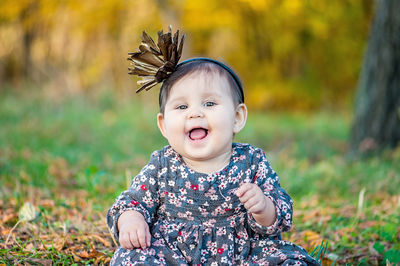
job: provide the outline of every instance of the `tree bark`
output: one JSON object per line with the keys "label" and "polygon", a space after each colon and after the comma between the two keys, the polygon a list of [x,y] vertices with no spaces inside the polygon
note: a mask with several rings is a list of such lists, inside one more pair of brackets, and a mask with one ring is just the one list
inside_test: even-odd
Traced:
{"label": "tree bark", "polygon": [[389,147],[390,148],[396,147],[399,143],[400,137],[400,14],[400,1],[396,0],[379,0],[371,32],[367,50],[364,56],[364,60],[360,76],[356,98],[355,114],[350,145],[353,152],[362,153]]}

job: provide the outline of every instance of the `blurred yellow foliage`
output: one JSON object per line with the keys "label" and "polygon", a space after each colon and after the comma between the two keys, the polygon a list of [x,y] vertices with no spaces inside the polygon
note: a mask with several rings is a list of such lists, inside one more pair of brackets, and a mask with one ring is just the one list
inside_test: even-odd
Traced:
{"label": "blurred yellow foliage", "polygon": [[174,29],[181,29],[187,36],[183,57],[207,56],[226,62],[236,70],[245,84],[249,108],[307,109],[343,106],[349,102],[354,92],[373,9],[373,0],[336,1],[266,0],[143,0],[129,1],[119,0],[87,1],[69,0],[60,1],[42,0],[1,0],[0,5],[0,84],[10,83],[14,86],[25,80],[32,81],[60,96],[66,92],[95,91],[100,87],[113,88],[118,91],[135,90],[135,79],[127,75],[127,53],[136,51],[143,29],[156,38],[157,30],[166,29],[171,24]]}

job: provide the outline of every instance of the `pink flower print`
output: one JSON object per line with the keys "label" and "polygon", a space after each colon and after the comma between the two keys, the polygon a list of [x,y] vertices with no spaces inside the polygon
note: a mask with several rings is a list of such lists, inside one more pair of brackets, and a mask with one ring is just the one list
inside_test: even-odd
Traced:
{"label": "pink flower print", "polygon": [[206,197],[210,197],[216,193],[216,190],[214,188],[210,188],[205,194]]}
{"label": "pink flower print", "polygon": [[147,188],[145,184],[143,184],[142,186],[141,184],[141,189],[145,191],[147,190]]}
{"label": "pink flower print", "polygon": [[204,186],[201,184],[199,184],[198,187],[199,191],[204,191]]}
{"label": "pink flower print", "polygon": [[187,193],[186,189],[182,188],[180,189],[179,189],[182,195],[183,193],[183,195],[187,194]]}
{"label": "pink flower print", "polygon": [[194,204],[193,199],[188,199],[187,202],[189,204],[193,204],[193,202]]}
{"label": "pink flower print", "polygon": [[205,222],[204,223],[205,226],[208,227],[214,227],[214,225],[216,221],[215,219],[211,219]]}
{"label": "pink flower print", "polygon": [[187,188],[191,188],[191,183],[188,181],[185,182],[185,187]]}

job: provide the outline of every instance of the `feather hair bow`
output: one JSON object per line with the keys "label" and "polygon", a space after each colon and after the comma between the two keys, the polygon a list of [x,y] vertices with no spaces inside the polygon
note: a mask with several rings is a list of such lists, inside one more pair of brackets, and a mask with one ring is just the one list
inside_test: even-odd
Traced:
{"label": "feather hair bow", "polygon": [[164,34],[162,30],[158,32],[158,43],[156,45],[152,38],[143,30],[142,37],[142,42],[139,47],[139,52],[128,53],[129,55],[128,59],[133,67],[128,67],[129,74],[136,75],[143,78],[136,83],[141,87],[135,91],[138,93],[144,89],[149,90],[157,84],[162,82],[170,76],[178,63],[182,53],[185,35],[182,36],[179,43],[179,30],[172,36],[172,30],[170,25],[168,32]]}

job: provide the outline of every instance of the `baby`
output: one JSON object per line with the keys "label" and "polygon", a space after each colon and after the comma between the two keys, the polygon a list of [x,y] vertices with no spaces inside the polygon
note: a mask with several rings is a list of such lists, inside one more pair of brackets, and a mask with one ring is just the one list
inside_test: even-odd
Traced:
{"label": "baby", "polygon": [[108,225],[120,244],[111,261],[111,265],[199,265],[319,265],[303,248],[292,243],[281,240],[280,233],[289,230],[292,224],[292,201],[288,194],[281,188],[277,174],[271,168],[263,151],[248,144],[233,143],[234,135],[240,132],[246,124],[247,113],[242,87],[236,74],[227,66],[221,62],[206,58],[195,58],[180,63],[162,85],[159,98],[160,112],[157,116],[157,124],[162,134],[168,141],[169,145],[153,153],[149,162],[133,180],[131,186],[119,196],[107,215]]}

